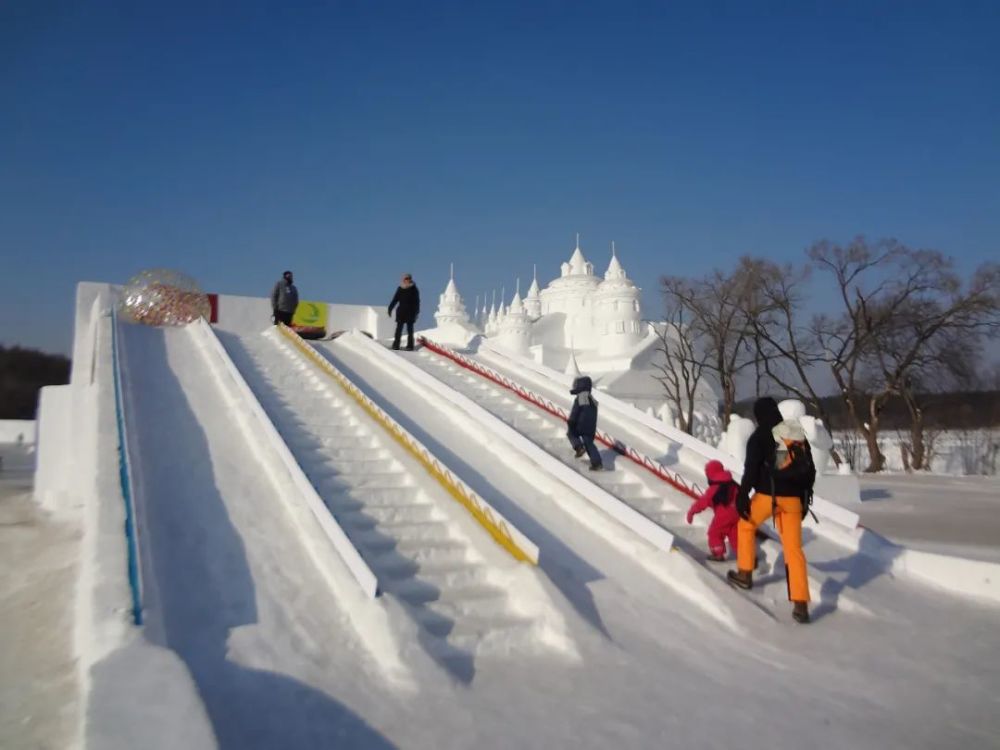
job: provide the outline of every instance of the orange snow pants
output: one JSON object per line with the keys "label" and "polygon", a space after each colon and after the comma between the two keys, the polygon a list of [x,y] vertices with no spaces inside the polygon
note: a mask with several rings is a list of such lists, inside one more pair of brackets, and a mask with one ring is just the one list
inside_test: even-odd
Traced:
{"label": "orange snow pants", "polygon": [[789,599],[794,602],[810,602],[805,556],[802,547],[802,524],[801,501],[799,497],[778,496],[775,504],[770,495],[757,493],[751,498],[750,520],[740,519],[738,526],[738,568],[742,571],[752,572],[755,566],[756,547],[754,538],[757,527],[773,515],[781,538],[786,569]]}

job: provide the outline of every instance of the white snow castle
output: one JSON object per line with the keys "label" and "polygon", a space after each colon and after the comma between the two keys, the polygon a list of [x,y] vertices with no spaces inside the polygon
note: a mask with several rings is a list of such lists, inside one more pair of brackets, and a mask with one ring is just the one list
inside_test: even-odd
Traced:
{"label": "white snow castle", "polygon": [[[508,305],[502,292],[498,308],[494,297],[486,308],[487,295],[470,316],[455,282],[453,269],[435,315],[437,328],[422,332],[433,340],[463,348],[476,348],[477,336],[515,357],[523,357],[567,374],[584,373],[592,376],[600,388],[668,421],[676,422],[658,377],[663,374],[654,365],[663,363],[658,323],[642,320],[641,289],[629,278],[612,243],[611,256],[603,278],[594,273],[594,266],[583,254],[578,240],[569,260],[560,265],[560,275],[540,289],[536,273],[525,296],[521,297],[519,281]],[[718,438],[717,396],[707,384],[700,387],[697,409],[701,426],[697,431],[710,438]]]}

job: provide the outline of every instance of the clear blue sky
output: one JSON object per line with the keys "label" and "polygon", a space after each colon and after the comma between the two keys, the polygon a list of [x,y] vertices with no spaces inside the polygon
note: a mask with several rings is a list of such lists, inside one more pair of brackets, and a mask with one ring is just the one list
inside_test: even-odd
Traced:
{"label": "clear blue sky", "polygon": [[167,266],[190,272],[210,291],[264,295],[283,268],[294,268],[303,297],[385,304],[403,270],[412,271],[430,303],[443,288],[451,260],[466,298],[529,274],[536,260],[544,281],[556,274],[579,230],[585,251],[602,273],[614,238],[627,270],[643,286],[647,315],[659,308],[656,281],[661,272],[695,273],[730,264],[743,252],[796,259],[814,239],[887,236],[954,254],[965,270],[1000,253],[1000,10],[996,2],[576,3],[461,2],[169,3],[33,1],[0,4],[0,341],[68,352],[74,287],[78,280],[122,281],[144,267]]}

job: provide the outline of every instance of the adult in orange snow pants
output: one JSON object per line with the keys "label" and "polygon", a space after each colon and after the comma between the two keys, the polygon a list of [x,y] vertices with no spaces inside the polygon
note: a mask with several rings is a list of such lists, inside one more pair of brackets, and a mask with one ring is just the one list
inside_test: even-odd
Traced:
{"label": "adult in orange snow pants", "polygon": [[802,501],[799,497],[779,496],[774,500],[771,495],[758,493],[751,498],[749,519],[739,519],[738,526],[737,564],[740,571],[752,571],[755,566],[756,545],[754,540],[757,527],[773,516],[781,539],[785,561],[789,600],[793,602],[810,602],[805,556],[802,547]]}
{"label": "adult in orange snow pants", "polygon": [[[745,589],[752,589],[755,551],[754,537],[757,527],[773,516],[781,537],[786,567],[789,598],[793,604],[792,618],[801,623],[811,621],[808,609],[809,595],[805,557],[803,552],[801,531],[805,499],[811,496],[815,475],[810,448],[799,423],[784,421],[775,399],[765,396],[754,403],[754,413],[757,425],[747,442],[743,473],[735,504],[740,518],[738,525],[738,569],[727,572],[727,579],[733,585]],[[778,440],[784,448],[784,457],[779,459]],[[787,471],[789,464],[798,471]]]}

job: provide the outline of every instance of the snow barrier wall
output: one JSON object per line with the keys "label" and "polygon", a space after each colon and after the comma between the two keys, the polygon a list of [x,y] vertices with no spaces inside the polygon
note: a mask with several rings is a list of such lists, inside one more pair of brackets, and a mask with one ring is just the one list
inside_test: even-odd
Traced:
{"label": "snow barrier wall", "polygon": [[337,383],[346,392],[395,440],[406,449],[445,490],[468,511],[471,516],[489,533],[498,544],[517,560],[538,565],[539,547],[513,524],[463,482],[425,446],[382,409],[331,363],[320,355],[292,330],[281,324],[279,330],[314,366]]}
{"label": "snow barrier wall", "polygon": [[[271,313],[270,300],[264,297],[251,297],[235,295],[218,295],[218,320],[215,325],[222,330],[240,334],[250,334],[259,332],[261,328],[271,322]],[[366,331],[377,338],[390,335],[394,329],[391,318],[385,315],[383,309],[365,305],[355,305],[327,303],[327,331],[349,330],[355,328]],[[321,297],[312,297],[310,292],[302,294],[304,299],[321,299]]]}

